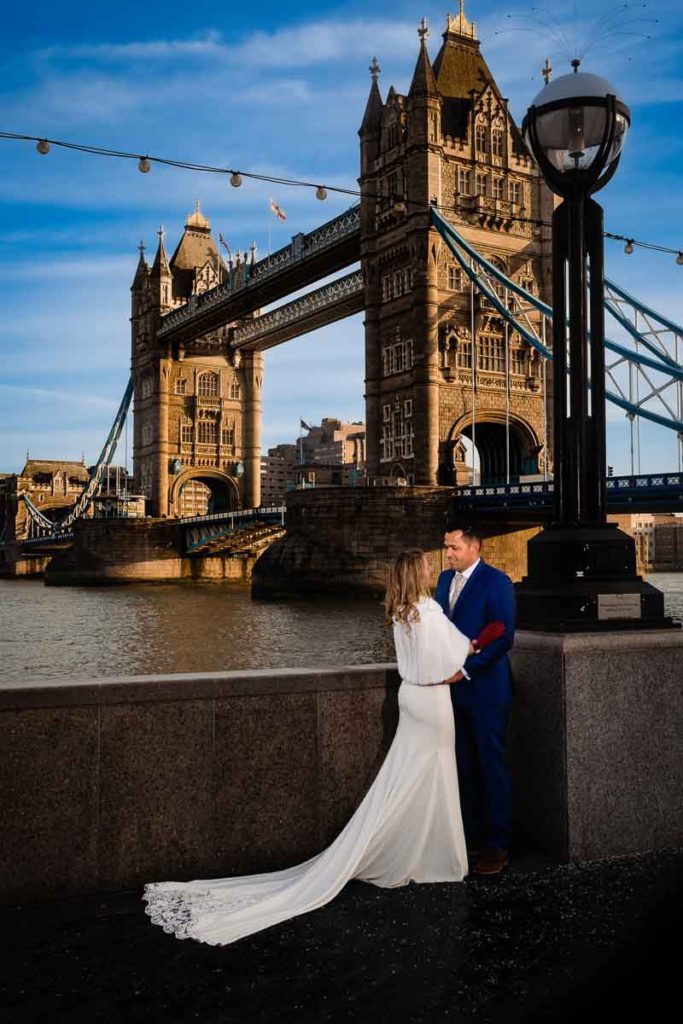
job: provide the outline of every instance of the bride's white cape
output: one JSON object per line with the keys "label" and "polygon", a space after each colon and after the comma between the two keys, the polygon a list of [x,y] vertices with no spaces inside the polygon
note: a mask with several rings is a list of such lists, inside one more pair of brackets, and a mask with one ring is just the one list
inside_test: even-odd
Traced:
{"label": "bride's white cape", "polygon": [[350,879],[359,879],[383,887],[397,887],[412,882],[462,881],[468,869],[457,779],[453,712],[448,685],[432,685],[456,673],[467,659],[469,640],[450,622],[434,599],[425,596],[418,604],[419,622],[394,624],[394,637],[401,683],[398,696],[400,716],[396,735],[376,779],[346,827],[326,850],[301,864],[285,870],[256,875],[196,881],[155,883],[145,886],[146,912],[155,924],[181,938],[189,938],[215,945],[227,944],[328,903]]}

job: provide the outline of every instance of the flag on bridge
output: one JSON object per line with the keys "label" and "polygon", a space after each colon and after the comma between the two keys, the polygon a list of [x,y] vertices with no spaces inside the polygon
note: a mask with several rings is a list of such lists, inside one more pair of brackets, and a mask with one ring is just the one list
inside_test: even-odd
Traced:
{"label": "flag on bridge", "polygon": [[301,417],[300,420],[300,427],[310,432],[313,428],[306,423]]}
{"label": "flag on bridge", "polygon": [[287,216],[283,209],[271,198],[269,202],[270,208],[277,218],[281,221],[285,221],[287,218]]}

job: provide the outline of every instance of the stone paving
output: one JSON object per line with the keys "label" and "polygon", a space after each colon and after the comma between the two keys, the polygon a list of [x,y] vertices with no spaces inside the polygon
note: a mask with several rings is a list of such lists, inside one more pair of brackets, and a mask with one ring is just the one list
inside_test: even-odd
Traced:
{"label": "stone paving", "polygon": [[499,878],[470,878],[462,885],[424,885],[386,891],[355,881],[326,907],[224,948],[176,940],[150,924],[137,891],[1,909],[3,943],[0,1012],[10,1022],[200,1022],[204,1024],[243,1022],[433,1022],[555,1024],[591,1017],[606,1024],[659,1019],[658,1003],[677,996],[678,978],[667,963],[677,944],[667,937],[672,925],[680,935],[683,849],[562,866],[530,856],[517,861]]}

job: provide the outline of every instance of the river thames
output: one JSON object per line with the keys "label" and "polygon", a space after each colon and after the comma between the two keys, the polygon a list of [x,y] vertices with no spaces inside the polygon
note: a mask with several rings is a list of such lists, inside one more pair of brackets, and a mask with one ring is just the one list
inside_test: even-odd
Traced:
{"label": "river thames", "polygon": [[[273,667],[315,667],[395,661],[391,632],[384,624],[383,609],[379,601],[317,599],[278,601],[252,601],[248,588],[226,585],[138,585],[101,587],[46,587],[41,580],[0,580],[0,679],[8,681],[250,669]],[[667,613],[683,619],[683,574],[651,574],[647,580],[665,591]]]}

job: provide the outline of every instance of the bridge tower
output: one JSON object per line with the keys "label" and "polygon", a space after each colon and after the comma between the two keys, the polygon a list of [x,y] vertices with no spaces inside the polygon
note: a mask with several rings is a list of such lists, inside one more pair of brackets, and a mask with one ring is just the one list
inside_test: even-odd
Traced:
{"label": "bridge tower", "polygon": [[[187,219],[182,237],[170,260],[165,251],[163,228],[159,232],[159,241],[152,267],[147,264],[143,245],[132,285],[132,369],[134,381],[134,487],[147,496],[151,515],[165,517],[260,505],[260,433],[263,354],[230,352],[228,325],[186,342],[167,342],[156,336],[164,315],[225,281],[229,272],[212,238],[210,224],[197,205],[195,210]],[[245,264],[238,261],[232,272],[236,282],[245,270]]]}
{"label": "bridge tower", "polygon": [[543,471],[550,458],[552,384],[535,352],[520,336],[506,331],[503,320],[473,285],[430,223],[428,206],[433,201],[466,239],[509,276],[548,301],[550,296],[550,234],[532,223],[550,217],[553,203],[482,55],[474,24],[467,20],[460,0],[458,16],[448,18],[442,46],[432,66],[428,52],[426,22],[419,27],[420,49],[409,91],[404,97],[391,87],[384,102],[379,91],[377,60],[373,59],[371,90],[359,134],[361,154],[361,258],[366,290],[366,407],[368,475],[426,485],[464,483],[473,476],[465,463],[465,437],[474,442],[479,456],[481,482],[500,482]]}

